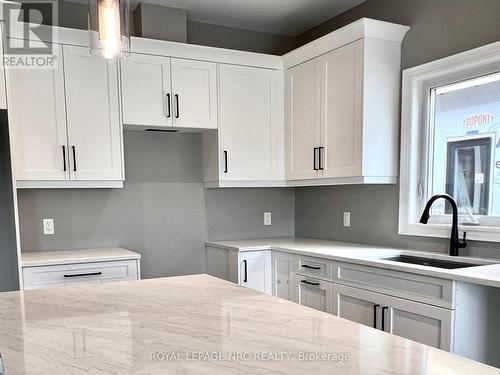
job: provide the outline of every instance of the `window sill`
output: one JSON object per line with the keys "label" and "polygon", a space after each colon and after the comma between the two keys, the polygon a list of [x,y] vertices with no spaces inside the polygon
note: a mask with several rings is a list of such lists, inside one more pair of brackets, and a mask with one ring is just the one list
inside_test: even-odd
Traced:
{"label": "window sill", "polygon": [[[399,234],[402,235],[406,235],[430,237],[443,238],[450,238],[451,224],[429,224],[409,223],[402,227],[400,225]],[[476,226],[459,225],[459,237],[462,237],[462,231],[466,231],[468,240],[492,242],[500,242],[500,227]]]}

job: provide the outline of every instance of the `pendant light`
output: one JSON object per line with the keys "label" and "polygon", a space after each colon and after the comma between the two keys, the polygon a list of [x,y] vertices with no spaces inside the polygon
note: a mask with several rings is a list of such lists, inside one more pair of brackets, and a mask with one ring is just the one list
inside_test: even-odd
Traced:
{"label": "pendant light", "polygon": [[88,20],[90,39],[90,53],[94,55],[103,57],[107,59],[114,59],[124,57],[130,55],[130,40],[129,27],[130,17],[129,0],[89,0],[89,15]]}

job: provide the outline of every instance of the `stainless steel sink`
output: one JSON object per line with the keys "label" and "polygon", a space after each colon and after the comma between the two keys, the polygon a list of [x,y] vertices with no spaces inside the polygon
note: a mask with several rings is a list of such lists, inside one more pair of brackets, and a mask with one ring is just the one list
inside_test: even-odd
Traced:
{"label": "stainless steel sink", "polygon": [[427,266],[446,269],[455,269],[471,267],[485,265],[483,264],[479,264],[459,262],[457,261],[429,258],[420,257],[408,255],[400,255],[392,257],[382,259],[392,261],[413,264]]}

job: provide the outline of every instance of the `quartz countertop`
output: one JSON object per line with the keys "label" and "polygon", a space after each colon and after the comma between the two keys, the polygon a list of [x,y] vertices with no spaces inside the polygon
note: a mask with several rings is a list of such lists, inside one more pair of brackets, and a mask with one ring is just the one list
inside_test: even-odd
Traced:
{"label": "quartz countertop", "polygon": [[135,252],[125,249],[117,247],[112,248],[101,248],[91,249],[73,250],[51,251],[23,252],[21,254],[21,266],[23,267],[42,266],[64,264],[82,263],[121,260],[136,259],[140,259],[141,255]]}
{"label": "quartz countertop", "polygon": [[[460,281],[487,286],[500,287],[500,260],[472,257],[451,257],[442,253],[407,250],[387,247],[373,246],[351,243],[320,240],[296,237],[278,238],[220,241],[207,241],[206,245],[239,252],[272,250],[322,258],[384,268],[394,270]],[[401,254],[440,259],[448,259],[460,262],[482,264],[480,266],[457,269],[447,269],[397,262],[383,259]]]}
{"label": "quartz countertop", "polygon": [[470,360],[294,303],[264,294],[206,275],[188,276],[113,283],[4,293],[0,293],[0,348],[7,375],[92,374],[258,374],[499,374],[500,370]]}

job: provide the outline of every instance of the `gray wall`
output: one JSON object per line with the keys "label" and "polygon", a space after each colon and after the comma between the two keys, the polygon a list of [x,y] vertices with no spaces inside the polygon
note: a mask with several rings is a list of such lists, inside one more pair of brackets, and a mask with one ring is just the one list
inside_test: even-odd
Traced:
{"label": "gray wall", "polygon": [[17,257],[14,218],[14,209],[12,185],[11,174],[9,144],[8,128],[5,122],[5,111],[1,111],[0,114],[0,292],[15,290],[19,289],[19,281],[17,269]]}
{"label": "gray wall", "polygon": [[[297,37],[298,46],[363,17],[368,17],[412,26],[402,43],[402,67],[407,68],[493,42],[500,40],[500,0],[370,0]],[[383,245],[431,250],[445,251],[448,246],[445,239],[415,238],[397,235],[398,205],[398,185],[385,186],[329,187],[296,189],[296,235]],[[500,257],[499,246],[493,243],[469,242],[468,253],[472,255]],[[343,228],[341,219],[343,211],[352,211],[351,228]]]}
{"label": "gray wall", "polygon": [[[261,32],[230,27],[208,24],[206,23],[187,21],[187,42],[191,44],[204,45],[216,47],[280,55],[293,49],[295,45],[295,38],[290,36],[284,36]],[[88,6],[85,4],[59,0],[59,26],[83,29],[87,29],[87,12]],[[134,34],[132,27],[131,33]]]}
{"label": "gray wall", "polygon": [[[23,251],[37,251],[119,246],[138,251],[143,255],[142,264],[143,277],[169,276],[204,272],[205,261],[203,241],[209,239],[230,239],[246,237],[263,237],[290,236],[294,234],[294,192],[290,189],[205,189],[202,182],[201,136],[194,134],[166,134],[139,132],[125,132],[125,158],[126,180],[124,189],[53,189],[19,190],[19,202],[21,229],[21,239]],[[53,218],[55,223],[55,236],[44,236],[42,232],[42,218]],[[263,226],[263,214],[266,210],[273,212],[273,226]]]}

